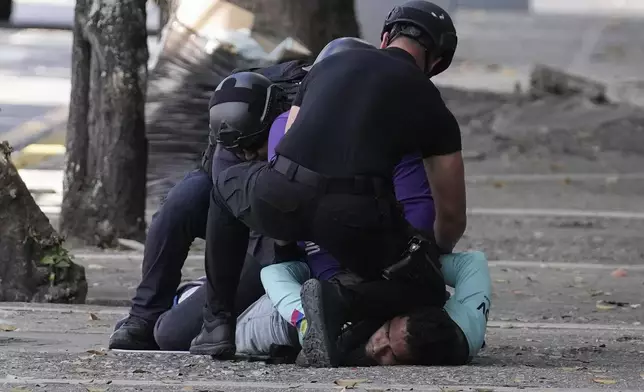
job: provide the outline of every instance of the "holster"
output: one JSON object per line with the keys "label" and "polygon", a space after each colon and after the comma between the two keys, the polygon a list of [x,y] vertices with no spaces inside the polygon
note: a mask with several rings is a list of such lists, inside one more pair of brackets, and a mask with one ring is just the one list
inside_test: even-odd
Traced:
{"label": "holster", "polygon": [[431,292],[446,297],[445,284],[444,278],[441,270],[440,251],[433,241],[416,234],[409,241],[408,246],[398,262],[385,269],[382,274],[385,279],[405,282],[410,284],[422,286]]}

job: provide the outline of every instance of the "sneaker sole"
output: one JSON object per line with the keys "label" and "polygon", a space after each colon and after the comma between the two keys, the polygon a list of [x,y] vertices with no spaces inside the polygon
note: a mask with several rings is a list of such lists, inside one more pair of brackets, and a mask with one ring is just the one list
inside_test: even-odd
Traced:
{"label": "sneaker sole", "polygon": [[190,347],[189,352],[194,355],[209,355],[217,359],[228,359],[234,357],[236,351],[236,347],[228,343],[223,343],[219,344],[204,344]]}
{"label": "sneaker sole", "polygon": [[301,294],[305,316],[308,324],[308,328],[303,338],[302,349],[309,366],[316,367],[335,367],[336,365],[331,357],[332,344],[328,341],[325,321],[322,310],[322,298],[319,292],[321,288],[319,281],[315,280],[309,280],[302,285]]}

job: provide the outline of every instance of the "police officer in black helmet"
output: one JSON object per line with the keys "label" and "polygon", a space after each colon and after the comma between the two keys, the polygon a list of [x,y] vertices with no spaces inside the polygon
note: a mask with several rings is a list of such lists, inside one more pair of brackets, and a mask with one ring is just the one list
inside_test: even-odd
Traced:
{"label": "police officer in black helmet", "polygon": [[[234,321],[231,314],[249,226],[281,241],[282,248],[275,257],[293,260],[300,257],[292,244],[295,240],[310,240],[325,248],[345,267],[378,285],[384,276],[390,283],[389,295],[399,297],[400,308],[418,306],[419,297],[445,300],[444,283],[439,269],[438,252],[450,252],[465,230],[465,185],[459,126],[429,78],[449,68],[458,41],[451,19],[443,9],[427,1],[412,1],[391,10],[383,29],[381,50],[371,49],[348,51],[330,56],[314,66],[302,83],[291,110],[286,134],[276,148],[277,157],[268,165],[228,169],[220,174],[215,182],[210,212],[218,215],[208,234],[215,255],[207,269],[209,282],[216,294],[211,297],[204,313],[204,328],[192,345],[206,349],[200,351],[217,357],[234,352]],[[436,222],[433,235],[422,235],[413,231],[398,209],[392,187],[392,170],[404,154],[418,152],[422,155],[436,205]],[[338,308],[349,309],[345,301],[366,304],[363,293],[347,293],[310,280],[303,289],[303,300],[310,326],[304,339],[304,351],[313,361],[334,364],[334,360],[328,357],[329,347],[315,348],[314,342],[333,342],[345,320]]]}

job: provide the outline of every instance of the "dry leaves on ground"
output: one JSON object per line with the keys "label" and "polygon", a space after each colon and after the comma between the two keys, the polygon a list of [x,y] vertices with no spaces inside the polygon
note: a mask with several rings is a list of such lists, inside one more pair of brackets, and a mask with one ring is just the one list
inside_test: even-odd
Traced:
{"label": "dry leaves on ground", "polygon": [[364,383],[368,381],[367,379],[340,379],[333,381],[336,385],[344,387],[346,389],[351,389],[355,388],[358,384]]}
{"label": "dry leaves on ground", "polygon": [[617,383],[617,381],[612,379],[596,378],[595,379],[594,377],[593,382],[605,385],[612,385]]}

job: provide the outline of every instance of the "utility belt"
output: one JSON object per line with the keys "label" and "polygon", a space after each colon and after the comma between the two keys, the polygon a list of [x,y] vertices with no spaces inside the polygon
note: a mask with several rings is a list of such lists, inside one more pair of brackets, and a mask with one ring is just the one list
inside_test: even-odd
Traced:
{"label": "utility belt", "polygon": [[315,188],[322,194],[337,194],[370,195],[392,197],[394,194],[392,182],[380,177],[370,176],[358,176],[343,178],[334,178],[326,176],[306,168],[291,160],[283,156],[277,155],[270,163],[269,167],[287,177],[289,181],[292,181]]}

